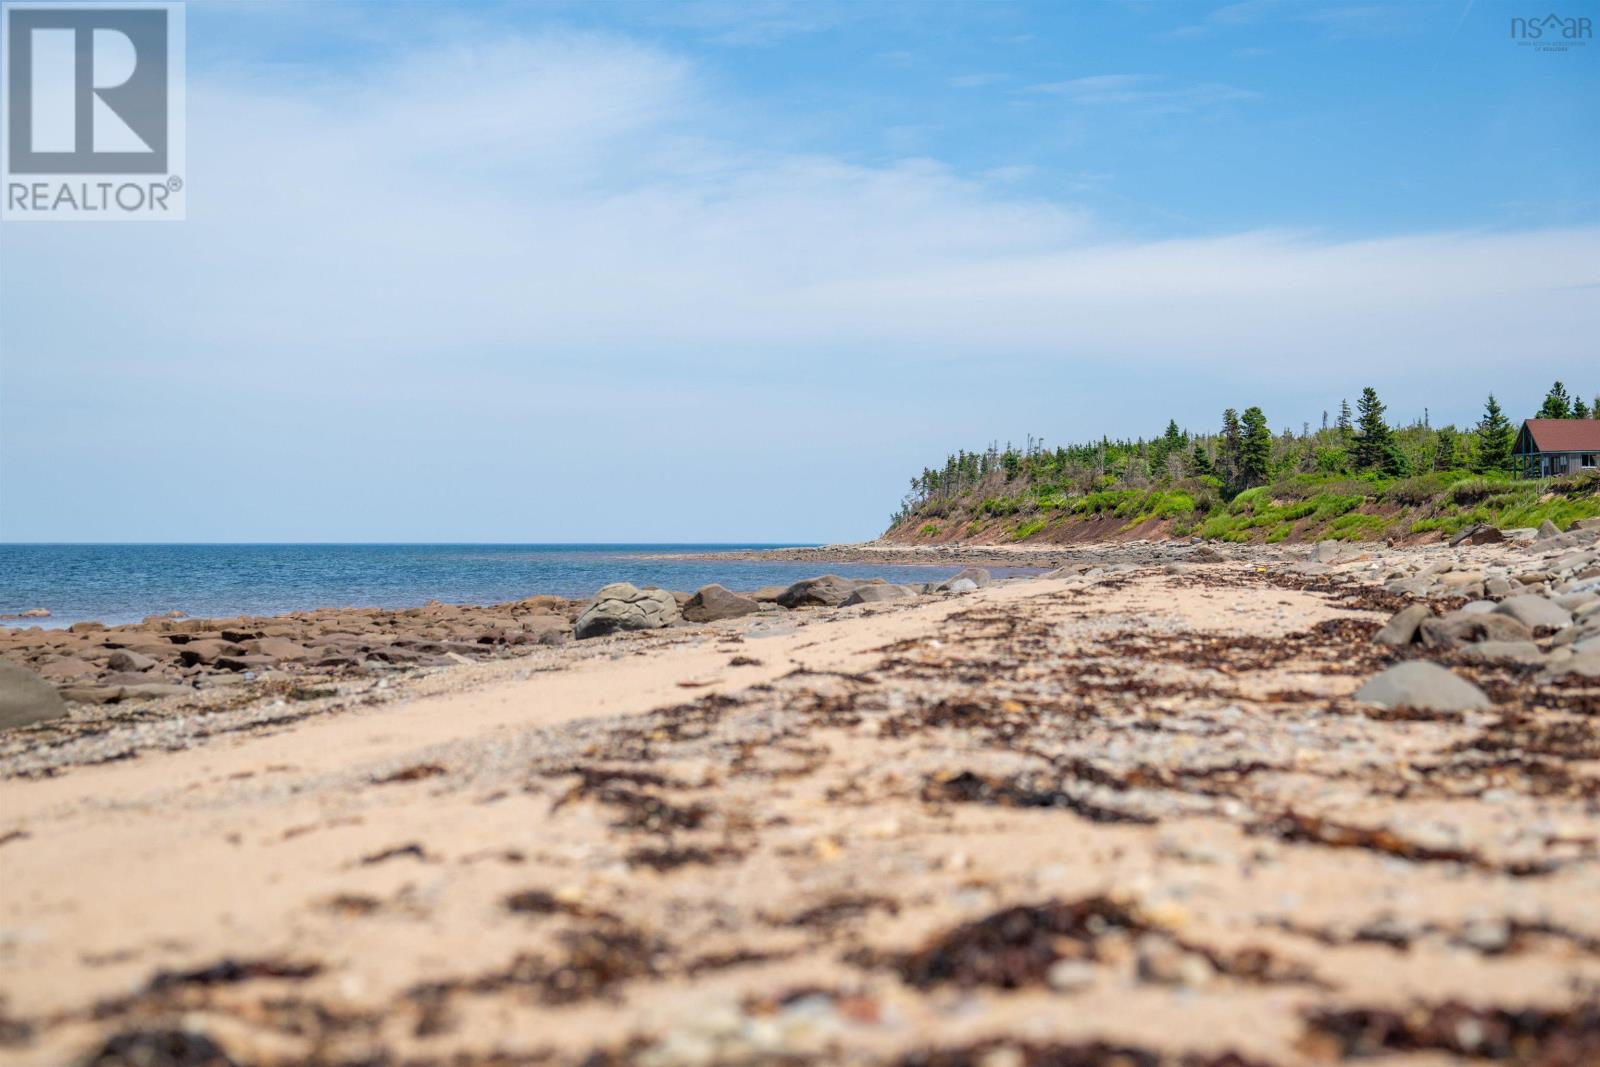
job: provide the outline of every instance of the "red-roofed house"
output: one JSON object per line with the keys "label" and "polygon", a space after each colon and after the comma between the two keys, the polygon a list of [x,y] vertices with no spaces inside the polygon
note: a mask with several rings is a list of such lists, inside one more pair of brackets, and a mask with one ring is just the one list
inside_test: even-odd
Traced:
{"label": "red-roofed house", "polygon": [[1548,477],[1596,469],[1600,458],[1600,419],[1529,419],[1524,421],[1513,448],[1513,456],[1518,474],[1527,478]]}

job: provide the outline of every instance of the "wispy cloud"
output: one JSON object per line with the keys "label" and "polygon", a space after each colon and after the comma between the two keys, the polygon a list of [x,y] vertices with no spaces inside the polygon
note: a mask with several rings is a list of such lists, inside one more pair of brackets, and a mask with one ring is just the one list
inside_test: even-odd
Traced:
{"label": "wispy cloud", "polygon": [[1303,12],[1302,17],[1309,24],[1319,29],[1327,36],[1337,39],[1392,36],[1416,27],[1420,21],[1431,16],[1433,12],[1419,5],[1358,3],[1325,6]]}
{"label": "wispy cloud", "polygon": [[860,7],[821,0],[805,3],[788,0],[684,0],[684,2],[651,5],[645,8],[653,22],[696,31],[712,43],[737,47],[771,47],[792,38],[826,31],[865,16]]}
{"label": "wispy cloud", "polygon": [[1206,82],[1176,85],[1161,77],[1143,74],[1104,74],[1033,85],[1029,92],[1063,97],[1077,104],[1089,106],[1127,106],[1149,114],[1180,114],[1258,98],[1258,93],[1222,83]]}

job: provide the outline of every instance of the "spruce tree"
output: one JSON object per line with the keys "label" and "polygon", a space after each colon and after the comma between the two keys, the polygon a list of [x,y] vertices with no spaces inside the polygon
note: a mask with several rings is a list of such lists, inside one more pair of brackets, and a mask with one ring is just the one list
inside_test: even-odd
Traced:
{"label": "spruce tree", "polygon": [[1592,417],[1590,406],[1580,397],[1573,399],[1572,412],[1572,417],[1576,419],[1588,419]]}
{"label": "spruce tree", "polygon": [[1202,442],[1196,437],[1190,457],[1191,474],[1196,477],[1213,475],[1213,468],[1209,454],[1204,447]]}
{"label": "spruce tree", "polygon": [[1352,428],[1352,415],[1348,400],[1341,399],[1340,411],[1335,424],[1336,429],[1342,437],[1348,438]]}
{"label": "spruce tree", "polygon": [[1486,402],[1484,415],[1477,426],[1478,449],[1473,468],[1479,474],[1504,473],[1509,470],[1513,436],[1511,427],[1494,395],[1490,394]]}
{"label": "spruce tree", "polygon": [[1266,483],[1268,479],[1272,442],[1272,436],[1262,409],[1256,406],[1245,409],[1242,419],[1242,436],[1240,441],[1238,466],[1240,488],[1248,488]]}
{"label": "spruce tree", "polygon": [[1557,380],[1547,394],[1537,416],[1542,419],[1565,419],[1573,417],[1570,398],[1562,382]]}
{"label": "spruce tree", "polygon": [[1162,441],[1168,451],[1173,452],[1181,450],[1187,443],[1186,435],[1183,433],[1174,419],[1170,419],[1167,427],[1163,435]]}
{"label": "spruce tree", "polygon": [[1392,465],[1389,457],[1391,441],[1390,431],[1383,418],[1385,407],[1380,401],[1374,389],[1366,386],[1358,401],[1357,433],[1355,438],[1352,455],[1354,466],[1358,471],[1376,468],[1388,468]]}
{"label": "spruce tree", "polygon": [[1436,434],[1436,447],[1434,456],[1433,469],[1437,471],[1447,471],[1453,469],[1457,461],[1457,437],[1455,429],[1451,426],[1446,426],[1438,430]]}
{"label": "spruce tree", "polygon": [[1236,410],[1229,408],[1224,411],[1222,432],[1218,443],[1217,456],[1217,474],[1230,491],[1236,490],[1238,481],[1238,469],[1241,440],[1240,424]]}

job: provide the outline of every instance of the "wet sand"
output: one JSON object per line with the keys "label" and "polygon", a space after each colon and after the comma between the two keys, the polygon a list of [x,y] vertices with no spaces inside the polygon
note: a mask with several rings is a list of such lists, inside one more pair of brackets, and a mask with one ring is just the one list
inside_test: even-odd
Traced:
{"label": "wet sand", "polygon": [[17,1064],[233,1062],[239,1064],[1174,1064],[1449,1063],[1469,1053],[1543,1067],[1600,1063],[1600,684],[1578,677],[1542,681],[1516,667],[1445,660],[1491,694],[1492,710],[1457,714],[1383,710],[1350,698],[1363,678],[1418,649],[1383,649],[1370,638],[1399,602],[1343,572],[1311,575],[1238,562],[1009,582],[967,594],[616,636],[395,679],[355,679],[322,695],[273,695],[203,711],[83,709],[76,733],[41,725],[8,740],[0,792],[0,1058]]}

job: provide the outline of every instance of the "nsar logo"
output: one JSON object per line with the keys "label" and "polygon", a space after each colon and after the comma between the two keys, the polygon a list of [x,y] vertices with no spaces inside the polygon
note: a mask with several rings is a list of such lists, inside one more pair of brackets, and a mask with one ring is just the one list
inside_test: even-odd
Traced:
{"label": "nsar logo", "polygon": [[1583,47],[1593,36],[1593,21],[1587,16],[1565,17],[1553,13],[1540,17],[1514,17],[1510,19],[1509,36],[1522,46],[1543,52],[1564,52]]}

